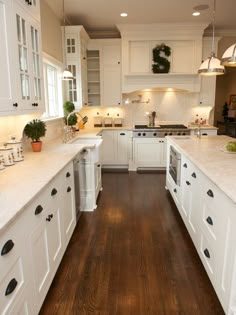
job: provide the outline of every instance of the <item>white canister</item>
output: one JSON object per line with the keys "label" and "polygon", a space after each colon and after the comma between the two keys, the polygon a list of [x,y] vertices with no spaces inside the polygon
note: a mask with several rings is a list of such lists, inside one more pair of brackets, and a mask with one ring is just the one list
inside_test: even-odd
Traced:
{"label": "white canister", "polygon": [[13,154],[14,162],[16,162],[23,161],[24,159],[23,152],[22,141],[11,140],[6,143],[13,149]]}
{"label": "white canister", "polygon": [[7,166],[14,165],[14,160],[13,149],[11,147],[3,146],[4,147],[0,147],[0,153],[3,157],[4,165]]}
{"label": "white canister", "polygon": [[0,155],[0,170],[4,169],[5,168],[4,163],[3,155]]}

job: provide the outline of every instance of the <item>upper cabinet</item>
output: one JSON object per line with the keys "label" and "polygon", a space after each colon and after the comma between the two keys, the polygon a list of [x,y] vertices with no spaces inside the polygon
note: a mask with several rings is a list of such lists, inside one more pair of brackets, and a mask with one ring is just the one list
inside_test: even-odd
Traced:
{"label": "upper cabinet", "polygon": [[40,21],[40,0],[15,0],[25,11],[35,19],[39,21]]}
{"label": "upper cabinet", "polygon": [[1,49],[0,68],[1,68],[0,77],[1,86],[0,91],[0,115],[6,115],[21,114],[38,111],[44,111],[43,94],[41,44],[41,40],[40,25],[38,21],[34,19],[32,14],[29,13],[19,1],[10,1],[0,0],[0,14],[2,23],[1,34],[3,49]]}
{"label": "upper cabinet", "polygon": [[[208,25],[174,24],[166,24],[140,25],[117,25],[121,33],[122,43],[122,93],[128,93],[137,90],[141,90],[147,88],[165,88],[170,87],[188,90],[194,92],[199,92],[200,86],[197,75],[197,71],[202,58],[202,37],[204,29]],[[171,48],[171,55],[167,58],[170,62],[170,69],[169,73],[165,73],[157,74],[152,72],[153,58],[153,48],[163,43]]]}
{"label": "upper cabinet", "polygon": [[82,26],[65,26],[65,44],[63,35],[63,42],[65,46],[65,56],[67,64],[69,71],[73,72],[74,79],[66,82],[66,100],[73,102],[77,110],[81,109],[84,106],[88,106],[88,101],[87,70],[87,47],[89,38],[86,32]]}

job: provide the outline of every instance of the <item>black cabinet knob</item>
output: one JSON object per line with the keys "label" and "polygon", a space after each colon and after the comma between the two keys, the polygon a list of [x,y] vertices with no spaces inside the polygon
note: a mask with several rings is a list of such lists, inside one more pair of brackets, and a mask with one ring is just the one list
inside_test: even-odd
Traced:
{"label": "black cabinet knob", "polygon": [[185,162],[183,165],[184,168],[187,168],[187,164]]}
{"label": "black cabinet knob", "polygon": [[120,62],[117,63],[120,64]]}
{"label": "black cabinet knob", "polygon": [[48,215],[49,218],[52,219],[53,218],[53,214]]}
{"label": "black cabinet knob", "polygon": [[100,167],[102,166],[99,164],[97,164],[98,169]]}
{"label": "black cabinet knob", "polygon": [[72,190],[70,186],[67,188],[67,192],[71,192],[71,190]]}
{"label": "black cabinet knob", "polygon": [[213,221],[211,217],[209,215],[206,220],[208,224],[213,226]]}
{"label": "black cabinet knob", "polygon": [[191,176],[194,178],[196,178],[196,173],[194,171]]}
{"label": "black cabinet knob", "polygon": [[4,245],[1,251],[1,256],[3,256],[10,252],[13,248],[14,246],[14,242],[12,240],[8,240]]}
{"label": "black cabinet knob", "polygon": [[56,195],[58,191],[54,188],[53,188],[51,192],[51,196],[52,196]]}
{"label": "black cabinet knob", "polygon": [[188,181],[186,181],[186,183],[188,186],[192,184]]}
{"label": "black cabinet knob", "polygon": [[204,250],[204,255],[208,258],[210,259],[210,254],[207,248]]}
{"label": "black cabinet knob", "polygon": [[175,187],[174,192],[177,193],[177,189]]}
{"label": "black cabinet knob", "polygon": [[7,296],[11,294],[15,289],[18,283],[16,279],[14,277],[9,283],[7,286],[5,293],[5,296]]}
{"label": "black cabinet knob", "polygon": [[210,188],[207,192],[207,195],[213,198],[214,198],[214,194],[212,190]]}
{"label": "black cabinet knob", "polygon": [[39,215],[43,210],[43,207],[40,205],[38,205],[35,210],[35,215]]}
{"label": "black cabinet knob", "polygon": [[70,172],[67,172],[66,175],[67,178],[71,176]]}
{"label": "black cabinet knob", "polygon": [[47,216],[46,221],[50,222],[52,220],[50,219],[52,218],[48,217]]}
{"label": "black cabinet knob", "polygon": [[18,103],[13,103],[13,107],[18,107]]}

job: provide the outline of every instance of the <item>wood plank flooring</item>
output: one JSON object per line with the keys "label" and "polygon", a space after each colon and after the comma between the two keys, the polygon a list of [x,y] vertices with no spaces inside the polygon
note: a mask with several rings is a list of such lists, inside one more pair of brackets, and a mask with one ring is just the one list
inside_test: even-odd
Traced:
{"label": "wood plank flooring", "polygon": [[100,195],[97,210],[93,213],[83,213],[77,226],[67,250],[41,310],[40,315],[56,314],[101,315],[224,315],[223,311],[186,229],[169,193],[165,189],[165,174],[138,174],[134,172],[128,173],[103,173],[103,191]]}

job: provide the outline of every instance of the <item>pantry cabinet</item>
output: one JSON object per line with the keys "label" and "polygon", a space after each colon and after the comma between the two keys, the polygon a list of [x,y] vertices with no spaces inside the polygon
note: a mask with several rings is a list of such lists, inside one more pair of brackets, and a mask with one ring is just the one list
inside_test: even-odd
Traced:
{"label": "pantry cabinet", "polygon": [[[3,22],[1,30],[1,35],[3,39],[3,45],[4,49],[1,50],[1,75],[0,80],[1,84],[0,93],[0,104],[3,105],[0,110],[2,115],[13,114],[22,114],[44,110],[43,97],[42,67],[41,40],[40,24],[34,17],[31,11],[18,1],[4,1],[0,2],[1,9],[0,12]],[[32,2],[32,8],[38,6],[38,1]]]}

